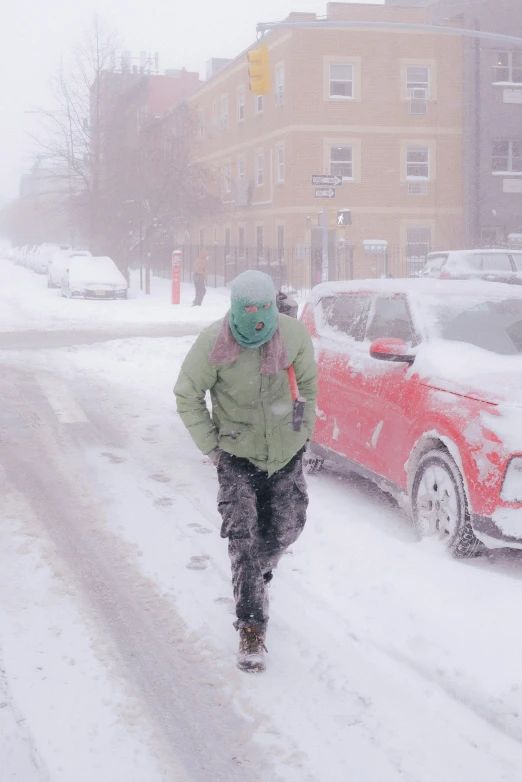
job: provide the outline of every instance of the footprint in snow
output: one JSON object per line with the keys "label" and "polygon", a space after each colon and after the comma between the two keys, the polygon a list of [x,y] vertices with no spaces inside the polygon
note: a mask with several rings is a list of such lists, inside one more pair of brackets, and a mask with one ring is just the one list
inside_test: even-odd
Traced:
{"label": "footprint in snow", "polygon": [[116,464],[124,463],[126,460],[125,458],[109,452],[103,452],[101,455],[107,458],[111,463]]}
{"label": "footprint in snow", "polygon": [[209,563],[209,557],[206,555],[199,555],[197,556],[192,556],[190,560],[186,566],[188,569],[199,570],[203,570],[207,568]]}
{"label": "footprint in snow", "polygon": [[154,501],[154,505],[158,507],[169,507],[173,505],[174,504],[174,500],[170,498],[166,497],[162,497],[160,498],[159,498]]}
{"label": "footprint in snow", "polygon": [[164,483],[169,483],[171,479],[169,477],[162,474],[151,474],[153,475],[149,475],[149,478],[157,482]]}

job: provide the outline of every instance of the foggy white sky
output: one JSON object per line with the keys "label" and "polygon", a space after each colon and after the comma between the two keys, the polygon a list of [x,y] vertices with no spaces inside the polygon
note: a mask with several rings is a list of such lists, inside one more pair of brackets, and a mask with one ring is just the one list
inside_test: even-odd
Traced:
{"label": "foggy white sky", "polygon": [[[17,195],[20,172],[31,165],[31,148],[27,135],[36,128],[37,116],[23,113],[33,107],[49,107],[48,81],[61,57],[78,37],[94,13],[98,12],[116,28],[127,48],[134,50],[160,51],[160,69],[183,66],[203,73],[204,62],[211,57],[227,57],[235,55],[255,40],[255,24],[260,21],[275,21],[283,18],[292,10],[312,11],[321,14],[325,14],[326,0],[190,0],[183,2],[172,0],[157,0],[152,4],[142,0],[16,0],[6,0],[1,13],[0,62],[2,77],[0,89],[0,203]],[[384,0],[365,0],[374,4]]]}

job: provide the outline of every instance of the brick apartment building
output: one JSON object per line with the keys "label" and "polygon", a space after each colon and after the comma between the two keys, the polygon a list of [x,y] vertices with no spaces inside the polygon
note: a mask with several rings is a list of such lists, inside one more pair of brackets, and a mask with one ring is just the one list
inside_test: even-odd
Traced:
{"label": "brick apartment building", "polygon": [[[257,97],[249,92],[247,57],[242,52],[187,98],[197,126],[193,159],[213,170],[220,185],[223,215],[218,219],[195,222],[190,228],[192,246],[214,248],[214,278],[230,277],[225,264],[251,254],[248,263],[284,263],[286,277],[295,284],[315,283],[321,243],[318,215],[325,202],[315,198],[311,179],[314,174],[333,173],[344,179],[330,203],[330,277],[368,277],[384,271],[385,257],[367,252],[369,242],[388,242],[388,272],[403,275],[415,269],[429,250],[462,245],[462,41],[457,37],[386,28],[357,28],[349,25],[353,21],[428,23],[428,9],[345,3],[328,3],[327,18],[347,23],[336,29],[279,29],[266,36],[272,68],[273,90],[269,96]],[[351,209],[353,225],[337,229],[337,210]],[[287,21],[306,22],[317,20],[315,14],[293,13]]]}
{"label": "brick apartment building", "polygon": [[[522,48],[493,41],[467,38],[462,42],[464,51],[462,76],[463,90],[462,117],[464,136],[464,191],[463,214],[464,239],[467,246],[500,246],[509,242],[510,234],[518,234],[522,239]],[[484,0],[480,2],[437,0],[385,0],[390,5],[422,6],[428,9],[431,24],[443,24],[522,38],[522,3],[518,0]]]}

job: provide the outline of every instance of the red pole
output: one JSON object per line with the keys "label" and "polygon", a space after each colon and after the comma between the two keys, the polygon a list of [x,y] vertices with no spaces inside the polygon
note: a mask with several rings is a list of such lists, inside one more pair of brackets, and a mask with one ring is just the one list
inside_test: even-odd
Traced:
{"label": "red pole", "polygon": [[172,304],[180,304],[180,276],[181,266],[182,250],[175,250],[172,254],[172,291],[171,295],[172,299]]}

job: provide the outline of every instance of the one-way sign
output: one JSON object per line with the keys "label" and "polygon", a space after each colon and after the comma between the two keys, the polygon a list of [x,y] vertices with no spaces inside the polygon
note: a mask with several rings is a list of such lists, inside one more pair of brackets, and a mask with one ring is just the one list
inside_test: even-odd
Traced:
{"label": "one-way sign", "polygon": [[318,185],[334,187],[341,186],[343,183],[343,178],[337,175],[312,175],[312,185]]}
{"label": "one-way sign", "polygon": [[315,188],[315,198],[332,199],[336,197],[336,191],[332,188]]}

